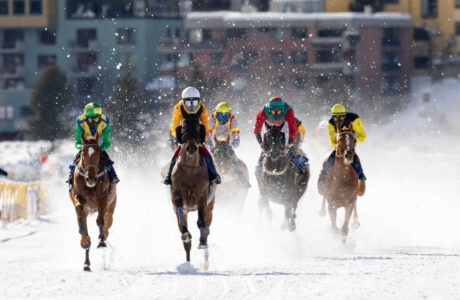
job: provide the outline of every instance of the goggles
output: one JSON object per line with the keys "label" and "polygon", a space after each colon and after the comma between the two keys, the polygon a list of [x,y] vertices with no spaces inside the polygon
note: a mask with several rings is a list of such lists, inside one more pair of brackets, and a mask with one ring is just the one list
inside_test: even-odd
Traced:
{"label": "goggles", "polygon": [[88,120],[88,122],[92,123],[96,123],[100,121],[100,117],[90,117],[86,119]]}
{"label": "goggles", "polygon": [[270,109],[270,114],[273,116],[281,116],[282,112],[282,109]]}
{"label": "goggles", "polygon": [[184,103],[187,109],[191,112],[196,112],[194,111],[198,108],[198,104],[200,100],[199,98],[186,98],[185,100],[184,98]]}
{"label": "goggles", "polygon": [[345,118],[345,116],[333,116],[333,120],[336,121],[343,121]]}
{"label": "goggles", "polygon": [[229,113],[216,113],[216,116],[219,121],[225,121],[225,122],[229,121],[229,120],[231,116]]}

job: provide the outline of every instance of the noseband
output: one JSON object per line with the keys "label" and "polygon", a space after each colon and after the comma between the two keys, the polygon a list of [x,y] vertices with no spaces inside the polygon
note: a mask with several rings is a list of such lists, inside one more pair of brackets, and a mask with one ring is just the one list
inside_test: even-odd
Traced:
{"label": "noseband", "polygon": [[[346,139],[345,144],[346,142],[346,149],[347,151],[351,151],[352,150],[350,144],[350,138],[351,137],[347,136],[344,138]],[[345,134],[349,134],[351,135],[354,133],[351,131],[341,131],[343,132],[339,132],[339,136],[341,136]],[[345,158],[345,154],[338,154],[339,151],[336,150],[336,157],[341,158]],[[339,149],[339,143],[337,146],[337,149]]]}
{"label": "noseband", "polygon": [[[86,172],[89,168],[93,167],[97,169],[96,170],[97,173],[100,169],[98,165],[93,164],[89,164],[83,168],[83,170],[80,169],[80,167],[77,167],[77,171],[80,176],[85,177],[86,177],[85,171]],[[105,175],[105,171],[103,170],[97,174],[96,179]],[[99,147],[99,145],[97,144],[85,144],[81,146],[84,147],[96,146]],[[84,159],[81,159],[81,163],[82,161]]]}

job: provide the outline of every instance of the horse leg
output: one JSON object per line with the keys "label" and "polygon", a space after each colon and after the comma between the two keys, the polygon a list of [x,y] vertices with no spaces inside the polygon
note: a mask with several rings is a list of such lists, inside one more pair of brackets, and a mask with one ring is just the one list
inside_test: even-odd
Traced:
{"label": "horse leg", "polygon": [[339,231],[339,230],[336,223],[337,209],[337,208],[328,203],[328,209],[331,221],[332,227],[332,229],[334,233],[338,233]]}
{"label": "horse leg", "polygon": [[174,201],[175,207],[175,211],[178,223],[179,229],[182,235],[181,236],[186,254],[186,261],[190,261],[191,239],[192,237],[188,230],[187,225],[187,213],[183,208],[183,199],[178,196],[176,196]]}
{"label": "horse leg", "polygon": [[115,198],[111,204],[110,204],[104,217],[104,231],[105,240],[107,240],[109,234],[109,230],[111,227],[113,223],[113,216],[116,205],[116,196]]}
{"label": "horse leg", "polygon": [[[205,228],[206,240],[210,233],[210,226],[212,222],[212,217],[213,207],[215,202],[215,198],[206,206],[205,221]],[[203,261],[202,266],[204,270],[207,270],[209,266],[209,252],[207,246],[204,250],[203,256]]]}
{"label": "horse leg", "polygon": [[101,201],[100,201],[98,209],[98,215],[96,221],[97,225],[99,229],[99,234],[98,239],[99,239],[97,248],[106,247],[106,242],[105,244],[106,237],[104,234],[104,230],[105,216],[107,209],[107,203],[108,199],[106,198]]}
{"label": "horse leg", "polygon": [[323,217],[326,215],[326,207],[325,209],[326,203],[326,199],[324,196],[323,199],[321,209],[319,213],[320,216]]}
{"label": "horse leg", "polygon": [[360,227],[360,223],[358,218],[357,207],[357,202],[355,201],[353,205],[353,219],[352,226],[355,230],[356,229]]}
{"label": "horse leg", "polygon": [[272,213],[268,200],[265,199],[267,199],[266,196],[261,193],[259,197],[260,197],[259,202],[259,210],[263,213],[264,209],[266,211],[267,217],[270,222],[272,219]]}
{"label": "horse leg", "polygon": [[353,210],[353,204],[350,204],[345,207],[345,218],[344,223],[342,227],[342,242],[345,243],[347,239],[348,235],[349,227],[349,223]]}
{"label": "horse leg", "polygon": [[87,223],[87,213],[84,212],[83,205],[77,200],[79,199],[75,199],[75,203],[77,203],[76,207],[75,207],[77,215],[77,220],[79,228],[79,232],[81,236],[81,246],[85,251],[84,271],[91,271],[90,266],[89,253],[89,249],[91,244],[89,234],[88,236]]}
{"label": "horse leg", "polygon": [[205,197],[199,200],[198,209],[198,218],[197,225],[200,231],[199,249],[205,249],[208,247],[207,244],[207,231],[209,231],[209,227],[205,219],[205,217],[207,214],[207,197]]}
{"label": "horse leg", "polygon": [[285,205],[285,219],[283,225],[283,229],[287,229],[291,232],[293,232],[296,228],[295,217],[296,219],[296,213],[295,213],[297,205],[297,201],[296,203],[290,204]]}

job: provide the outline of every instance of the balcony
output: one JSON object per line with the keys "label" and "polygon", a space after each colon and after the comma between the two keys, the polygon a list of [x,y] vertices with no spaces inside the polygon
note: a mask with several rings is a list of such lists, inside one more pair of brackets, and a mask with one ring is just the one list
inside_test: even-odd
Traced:
{"label": "balcony", "polygon": [[385,72],[396,72],[400,71],[401,66],[400,63],[394,62],[389,62],[387,63],[382,63],[382,70]]}
{"label": "balcony", "polygon": [[340,46],[344,43],[345,39],[344,37],[315,37],[311,39],[313,48],[315,50],[323,49],[327,49]]}
{"label": "balcony", "polygon": [[0,54],[11,54],[20,53],[24,52],[25,46],[24,41],[20,40],[16,40],[16,41],[2,43],[0,50]]}
{"label": "balcony", "polygon": [[336,74],[355,75],[359,74],[359,67],[356,63],[346,62],[320,62],[312,64],[310,68],[313,73],[330,74]]}
{"label": "balcony", "polygon": [[19,79],[24,78],[25,74],[24,70],[24,66],[16,66],[14,70],[11,72],[7,70],[4,70],[4,71],[0,73],[0,80],[13,79]]}
{"label": "balcony", "polygon": [[80,66],[82,67],[72,69],[69,73],[69,78],[95,78],[97,75],[97,66],[93,65],[91,66]]}
{"label": "balcony", "polygon": [[210,40],[199,42],[194,42],[186,41],[176,38],[166,38],[158,41],[157,48],[158,51],[164,53],[183,52],[181,53],[188,52],[210,52],[221,51],[225,49],[225,42],[218,42]]}
{"label": "balcony", "polygon": [[69,41],[69,49],[71,52],[78,53],[97,52],[99,51],[98,42],[97,40],[89,40],[85,42],[87,43],[77,43],[74,41]]}

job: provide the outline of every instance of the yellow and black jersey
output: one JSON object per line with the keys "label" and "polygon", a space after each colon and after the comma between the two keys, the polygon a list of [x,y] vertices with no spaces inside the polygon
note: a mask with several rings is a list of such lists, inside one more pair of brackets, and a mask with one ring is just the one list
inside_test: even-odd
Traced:
{"label": "yellow and black jersey", "polygon": [[[352,124],[352,128],[353,130],[356,134],[356,140],[359,142],[363,142],[366,138],[367,137],[360,119],[358,115],[354,113],[346,113],[344,121],[342,126],[345,127],[349,127],[350,124]],[[329,140],[331,145],[334,149],[337,145],[336,129],[336,125],[333,119],[334,118],[331,118],[328,123]]]}

